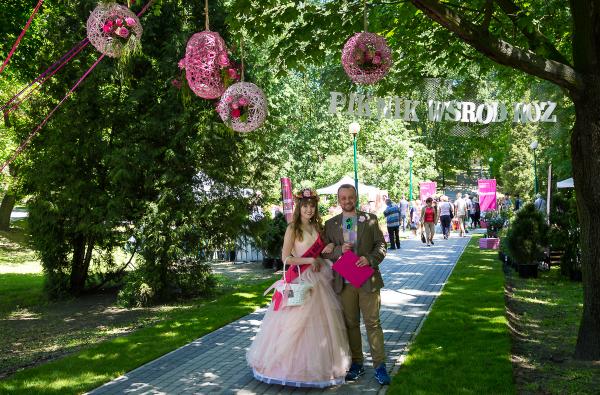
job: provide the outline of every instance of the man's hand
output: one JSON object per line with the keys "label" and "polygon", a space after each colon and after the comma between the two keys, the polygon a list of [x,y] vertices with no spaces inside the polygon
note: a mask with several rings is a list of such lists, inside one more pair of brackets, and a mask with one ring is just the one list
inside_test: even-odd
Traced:
{"label": "man's hand", "polygon": [[333,243],[329,243],[322,251],[322,253],[327,254],[332,253],[334,249],[334,245]]}
{"label": "man's hand", "polygon": [[342,246],[342,253],[346,253],[345,252],[352,249],[353,247],[353,243],[344,243]]}
{"label": "man's hand", "polygon": [[358,267],[370,266],[370,264],[366,257],[365,256],[361,256],[358,261],[357,264]]}
{"label": "man's hand", "polygon": [[315,272],[319,272],[321,268],[321,260],[317,258],[315,258],[312,263],[311,266],[313,271]]}

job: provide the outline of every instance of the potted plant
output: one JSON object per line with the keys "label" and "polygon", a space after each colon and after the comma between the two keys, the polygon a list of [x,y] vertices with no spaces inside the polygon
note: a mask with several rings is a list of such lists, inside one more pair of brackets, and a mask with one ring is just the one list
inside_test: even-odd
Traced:
{"label": "potted plant", "polygon": [[506,215],[501,212],[499,213],[495,211],[489,211],[484,214],[484,219],[486,223],[486,237],[479,240],[480,249],[498,249],[500,244],[500,240],[498,236],[499,232],[503,229],[507,221]]}
{"label": "potted plant", "polygon": [[550,229],[549,233],[550,253],[557,252],[561,255],[560,264],[561,274],[568,277],[573,280],[580,281],[582,276],[580,259],[581,253],[579,245],[580,228],[578,221],[577,208],[575,198],[571,191],[556,193],[553,199],[553,209],[550,216]]}
{"label": "potted plant", "polygon": [[266,268],[279,268],[283,264],[281,260],[281,253],[287,223],[284,216],[280,211],[272,218],[265,216],[260,222],[260,231],[254,235],[257,247],[263,252],[263,266]]}
{"label": "potted plant", "polygon": [[512,222],[507,235],[508,243],[508,248],[511,256],[518,264],[518,269],[520,277],[537,277],[538,271],[538,262],[543,261],[548,238],[548,227],[542,213],[537,210],[532,203],[528,203],[517,213],[514,221]]}

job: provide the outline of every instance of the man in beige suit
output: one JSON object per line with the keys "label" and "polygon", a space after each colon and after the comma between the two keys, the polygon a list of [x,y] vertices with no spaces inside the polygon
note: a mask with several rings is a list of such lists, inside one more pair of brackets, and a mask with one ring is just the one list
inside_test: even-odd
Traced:
{"label": "man in beige suit", "polygon": [[366,327],[370,350],[375,370],[375,377],[381,385],[390,384],[390,378],[386,369],[383,333],[380,321],[380,307],[381,303],[380,290],[383,286],[383,281],[378,267],[386,255],[386,244],[375,215],[356,210],[356,192],[355,187],[349,184],[344,184],[338,190],[338,202],[342,209],[342,213],[328,220],[325,224],[325,244],[331,243],[335,245],[333,252],[323,256],[335,262],[344,252],[350,249],[360,257],[357,266],[371,266],[374,270],[374,274],[358,289],[353,286],[341,277],[338,273],[334,272],[333,288],[340,298],[344,314],[352,356],[352,364],[345,379],[350,381],[355,380],[364,374],[362,344],[360,329],[360,318],[361,312]]}

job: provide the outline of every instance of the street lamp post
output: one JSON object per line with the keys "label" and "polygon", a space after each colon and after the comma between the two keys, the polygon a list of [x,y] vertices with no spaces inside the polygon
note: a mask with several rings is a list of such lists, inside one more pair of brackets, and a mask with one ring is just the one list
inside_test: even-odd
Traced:
{"label": "street lamp post", "polygon": [[487,160],[489,160],[489,176],[491,180],[492,178],[492,164],[494,159],[492,158],[494,157],[491,157]]}
{"label": "street lamp post", "polygon": [[356,194],[357,199],[356,202],[356,206],[358,209],[359,205],[358,180],[357,169],[357,135],[360,130],[360,124],[356,122],[352,122],[349,126],[348,130],[353,136],[353,140],[354,162],[354,174]]}
{"label": "street lamp post", "polygon": [[538,143],[537,141],[533,141],[530,146],[533,152],[534,160],[534,194],[538,194],[538,185],[537,170],[536,151],[537,147],[538,149]]}
{"label": "street lamp post", "polygon": [[413,149],[409,149],[407,153],[407,155],[409,159],[409,201],[412,201],[412,162],[414,154],[414,150]]}

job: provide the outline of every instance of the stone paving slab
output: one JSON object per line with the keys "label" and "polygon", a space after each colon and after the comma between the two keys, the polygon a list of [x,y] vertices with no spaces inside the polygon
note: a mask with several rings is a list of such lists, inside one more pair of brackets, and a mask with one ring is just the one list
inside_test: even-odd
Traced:
{"label": "stone paving slab", "polygon": [[[313,394],[320,393],[359,394],[385,394],[387,387],[382,387],[374,380],[364,325],[362,328],[366,373],[359,381],[325,389],[290,388],[277,385],[268,385],[255,380],[245,360],[245,353],[258,329],[265,310],[261,309],[140,367],[94,390],[89,394],[230,394],[241,395],[264,394]],[[416,239],[402,240],[401,250],[389,251],[380,268],[385,284],[382,295],[381,319],[384,335],[388,370],[396,373],[406,353],[408,345],[420,328],[434,301],[441,291],[470,238],[452,237],[448,240],[438,240],[435,245],[428,247]]]}

